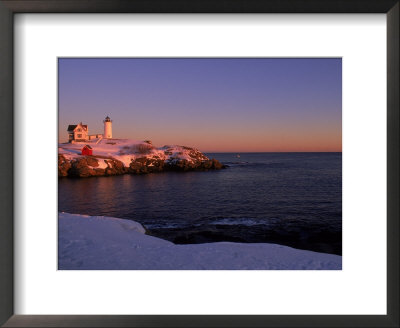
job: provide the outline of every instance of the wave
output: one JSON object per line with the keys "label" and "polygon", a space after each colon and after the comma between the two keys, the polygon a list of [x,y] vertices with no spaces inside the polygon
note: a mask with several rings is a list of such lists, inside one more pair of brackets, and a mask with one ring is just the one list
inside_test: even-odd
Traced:
{"label": "wave", "polygon": [[221,162],[225,165],[232,166],[237,166],[250,165],[254,163],[244,162]]}
{"label": "wave", "polygon": [[147,229],[169,229],[184,228],[189,226],[188,224],[178,223],[155,223],[151,224],[141,224]]}
{"label": "wave", "polygon": [[260,220],[253,218],[221,218],[217,219],[212,219],[205,221],[200,222],[202,223],[189,223],[179,222],[181,223],[175,222],[155,223],[143,224],[146,229],[173,229],[194,228],[223,225],[230,226],[258,226],[262,225],[263,226],[267,226],[277,219],[274,218],[266,220],[264,219]]}
{"label": "wave", "polygon": [[254,166],[258,167],[277,168],[286,168],[290,167],[290,165],[286,163],[274,162],[270,163],[250,162],[225,162],[224,160],[223,164],[229,166]]}
{"label": "wave", "polygon": [[269,222],[265,221],[261,221],[251,218],[221,218],[223,219],[214,220],[207,224],[212,225],[239,225],[248,226],[265,225],[269,225]]}

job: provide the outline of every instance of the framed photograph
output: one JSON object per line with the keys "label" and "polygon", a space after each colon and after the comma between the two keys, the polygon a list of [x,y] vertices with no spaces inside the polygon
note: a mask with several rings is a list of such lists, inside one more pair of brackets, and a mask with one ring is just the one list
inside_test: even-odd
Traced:
{"label": "framed photograph", "polygon": [[[193,58],[86,58],[58,58],[59,143],[58,148],[58,270],[342,270],[342,197],[341,118],[342,58]],[[102,112],[112,111],[102,118]],[[311,122],[304,117],[316,117]],[[74,117],[82,119],[71,123]],[[105,96],[100,98],[99,89]],[[95,225],[98,233],[93,235]]]}
{"label": "framed photograph", "polygon": [[299,327],[303,326],[398,327],[399,189],[399,1],[337,1],[229,2],[180,2],[93,1],[86,3],[63,1],[0,1],[1,27],[1,106],[2,110],[1,205],[1,325],[8,326],[193,326]]}

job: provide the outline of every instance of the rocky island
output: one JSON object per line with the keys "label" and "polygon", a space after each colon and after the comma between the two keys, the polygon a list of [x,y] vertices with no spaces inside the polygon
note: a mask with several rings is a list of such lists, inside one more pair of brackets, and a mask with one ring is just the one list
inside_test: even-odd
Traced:
{"label": "rocky island", "polygon": [[[194,171],[217,170],[226,167],[217,160],[209,158],[196,149],[184,146],[172,145],[168,145],[158,148],[154,147],[150,141],[137,141],[126,139],[101,139],[96,142],[88,143],[65,143],[59,144],[58,153],[58,177],[77,177],[82,178],[96,176],[109,176],[125,174],[142,174],[169,171]],[[85,152],[86,149],[90,149],[90,152]]]}

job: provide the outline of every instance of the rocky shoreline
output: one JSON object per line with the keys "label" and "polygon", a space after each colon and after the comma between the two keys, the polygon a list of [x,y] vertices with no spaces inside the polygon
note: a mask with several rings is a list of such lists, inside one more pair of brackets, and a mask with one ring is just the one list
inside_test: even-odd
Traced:
{"label": "rocky shoreline", "polygon": [[[132,161],[128,167],[124,165],[121,161],[113,157],[107,158],[100,156],[83,156],[72,159],[67,159],[63,154],[58,154],[58,177],[64,177],[83,178],[97,176],[112,176],[126,174],[144,174],[168,171],[199,171],[218,170],[227,167],[215,159],[209,159],[203,155],[204,157],[189,161],[185,159],[165,160],[158,158],[139,157]],[[106,168],[99,168],[99,159],[101,159],[107,164]]]}

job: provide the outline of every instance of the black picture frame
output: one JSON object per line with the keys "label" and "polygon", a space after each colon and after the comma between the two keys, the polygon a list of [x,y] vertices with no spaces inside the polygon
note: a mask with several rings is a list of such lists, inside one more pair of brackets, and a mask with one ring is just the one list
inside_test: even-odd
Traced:
{"label": "black picture frame", "polygon": [[[6,327],[240,327],[399,327],[399,183],[399,154],[400,150],[399,115],[399,0],[229,0],[55,0],[0,0],[0,148],[2,152],[0,160],[0,323]],[[385,13],[387,17],[387,240],[387,315],[264,315],[240,316],[220,315],[116,315],[14,315],[13,278],[13,208],[14,204],[13,183],[15,174],[13,160],[14,151],[13,136],[14,131],[13,94],[13,18],[15,13]]]}

